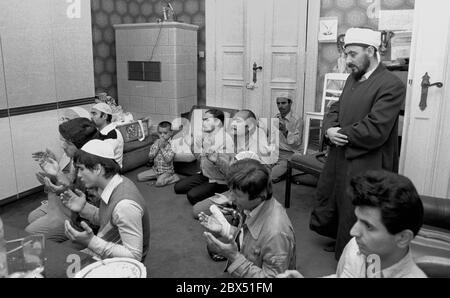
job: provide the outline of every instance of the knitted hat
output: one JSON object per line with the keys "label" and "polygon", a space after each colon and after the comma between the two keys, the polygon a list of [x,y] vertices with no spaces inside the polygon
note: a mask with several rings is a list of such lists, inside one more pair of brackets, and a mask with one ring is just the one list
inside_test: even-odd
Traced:
{"label": "knitted hat", "polygon": [[90,140],[99,138],[100,133],[98,131],[95,125],[91,120],[84,118],[76,118],[71,120],[70,120],[59,125],[59,131],[62,137],[68,141],[72,143],[79,149]]}
{"label": "knitted hat", "polygon": [[73,107],[65,110],[63,114],[63,117],[68,120],[80,117],[89,119],[91,118],[89,113],[86,109],[79,107]]}
{"label": "knitted hat", "polygon": [[283,98],[290,99],[292,101],[294,100],[294,96],[293,92],[289,91],[284,91],[286,92],[283,92],[279,94],[278,94],[277,98]]}
{"label": "knitted hat", "polygon": [[235,159],[237,160],[250,159],[257,160],[257,161],[261,162],[261,160],[259,156],[255,153],[251,151],[244,151],[235,155]]}
{"label": "knitted hat", "polygon": [[100,157],[108,159],[113,159],[113,161],[115,157],[114,154],[114,150],[112,146],[109,142],[100,140],[92,140],[88,142],[80,149],[83,151],[90,154]]}
{"label": "knitted hat", "polygon": [[113,113],[112,109],[108,104],[104,103],[98,103],[91,108],[94,109],[95,109],[108,115],[112,115]]}

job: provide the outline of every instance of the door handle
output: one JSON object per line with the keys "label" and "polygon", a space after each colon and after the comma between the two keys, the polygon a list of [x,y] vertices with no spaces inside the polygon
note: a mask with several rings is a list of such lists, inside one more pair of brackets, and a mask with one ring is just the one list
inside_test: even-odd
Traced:
{"label": "door handle", "polygon": [[430,83],[430,77],[427,72],[423,77],[422,80],[421,87],[422,85],[421,100],[419,106],[421,110],[422,111],[423,111],[427,108],[428,88],[435,86],[439,88],[441,88],[443,87],[443,83],[442,82],[438,82],[431,84]]}
{"label": "door handle", "polygon": [[258,70],[262,70],[264,68],[261,66],[257,66],[256,61],[253,65],[253,83],[256,84],[257,80],[257,72]]}

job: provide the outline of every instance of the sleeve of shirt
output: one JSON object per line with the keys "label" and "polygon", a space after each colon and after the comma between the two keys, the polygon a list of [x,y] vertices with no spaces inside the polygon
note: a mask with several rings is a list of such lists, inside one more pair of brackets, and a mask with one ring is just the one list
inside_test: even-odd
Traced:
{"label": "sleeve of shirt", "polygon": [[278,157],[279,153],[276,147],[276,143],[274,144],[269,145],[267,137],[267,135],[264,130],[260,129],[258,131],[258,152],[255,152],[260,158],[263,164],[268,164],[268,165],[276,163],[278,161]]}
{"label": "sleeve of shirt", "polygon": [[346,246],[339,260],[337,268],[335,277],[340,278],[361,278],[360,274],[361,269],[359,265],[358,267],[357,244],[353,238]]}
{"label": "sleeve of shirt", "polygon": [[80,213],[80,216],[88,220],[93,224],[96,225],[100,225],[99,208],[95,207],[95,206],[88,203],[87,202],[85,206],[83,209]]}
{"label": "sleeve of shirt", "polygon": [[347,136],[349,141],[346,158],[352,159],[365,154],[369,151],[376,149],[383,145],[389,137],[396,122],[397,122],[401,108],[405,98],[405,86],[400,82],[394,82],[380,89],[378,97],[373,105],[369,114],[362,120],[353,124],[342,128],[339,132]]}
{"label": "sleeve of shirt", "polygon": [[230,265],[226,270],[235,277],[246,278],[273,278],[289,269],[289,264],[294,252],[294,247],[293,240],[285,234],[281,233],[281,234],[271,236],[266,242],[265,246],[261,252],[263,256],[262,267],[258,267],[252,262],[247,259],[244,255],[239,253],[236,259]]}
{"label": "sleeve of shirt", "polygon": [[335,144],[332,144],[329,140],[327,133],[328,129],[332,128],[333,127],[338,127],[340,126],[339,121],[340,101],[341,100],[334,102],[331,106],[327,114],[325,114],[323,122],[323,134],[325,137],[324,139],[326,144],[329,145],[333,146]]}
{"label": "sleeve of shirt", "polygon": [[175,156],[175,153],[170,142],[160,151],[163,157],[165,162],[168,163],[172,162]]}
{"label": "sleeve of shirt", "polygon": [[149,157],[150,160],[153,160],[156,156],[157,152],[158,154],[159,146],[159,138],[158,140],[154,140],[156,141],[151,145],[148,157]]}
{"label": "sleeve of shirt", "polygon": [[231,162],[235,156],[234,151],[234,144],[233,140],[229,134],[226,134],[225,141],[222,147],[217,150],[217,162],[215,163],[220,172],[226,175],[228,172]]}
{"label": "sleeve of shirt", "polygon": [[141,262],[143,246],[143,236],[142,219],[144,211],[142,209],[136,202],[129,200],[123,200],[117,204],[112,215],[112,222],[118,228],[122,244],[117,244],[112,242],[108,242],[96,236],[92,238],[88,246],[89,250],[90,249],[103,258],[114,257],[120,257],[133,258]]}
{"label": "sleeve of shirt", "polygon": [[295,147],[300,147],[302,142],[302,120],[300,119],[296,119],[295,122],[295,124],[288,130],[287,141],[288,144]]}

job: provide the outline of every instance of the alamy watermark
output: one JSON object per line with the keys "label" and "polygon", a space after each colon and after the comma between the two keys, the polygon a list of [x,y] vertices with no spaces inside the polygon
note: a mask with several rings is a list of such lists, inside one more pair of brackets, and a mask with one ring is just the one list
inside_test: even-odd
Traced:
{"label": "alamy watermark", "polygon": [[67,8],[66,13],[67,17],[71,19],[80,19],[81,17],[81,0],[67,0],[65,1],[69,4]]}

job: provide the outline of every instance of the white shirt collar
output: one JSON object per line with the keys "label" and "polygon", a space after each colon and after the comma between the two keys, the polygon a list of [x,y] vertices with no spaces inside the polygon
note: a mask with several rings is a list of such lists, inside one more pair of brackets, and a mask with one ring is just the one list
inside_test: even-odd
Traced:
{"label": "white shirt collar", "polygon": [[101,198],[107,205],[109,201],[113,191],[117,188],[117,186],[123,182],[123,178],[118,174],[116,174],[110,181],[105,188],[101,194]]}
{"label": "white shirt collar", "polygon": [[101,133],[105,135],[109,133],[111,131],[116,128],[116,125],[113,123],[111,123],[109,124],[103,128],[100,132]]}
{"label": "white shirt collar", "polygon": [[415,265],[410,249],[405,256],[405,257],[395,264],[383,270],[382,271],[382,276],[386,278],[393,278],[402,276],[412,271],[412,269]]}
{"label": "white shirt collar", "polygon": [[260,204],[255,208],[251,211],[247,210],[244,210],[244,212],[247,217],[247,221],[251,218],[255,218],[259,212],[262,208],[264,202],[264,201],[260,203],[262,204]]}
{"label": "white shirt collar", "polygon": [[365,73],[363,76],[365,80],[369,79],[370,77],[378,67],[379,66],[379,62],[376,67],[370,71]]}

